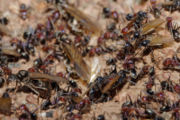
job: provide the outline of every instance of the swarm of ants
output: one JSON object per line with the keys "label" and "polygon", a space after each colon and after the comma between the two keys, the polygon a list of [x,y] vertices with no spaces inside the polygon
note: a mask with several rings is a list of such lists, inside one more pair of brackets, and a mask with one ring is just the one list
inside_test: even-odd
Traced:
{"label": "swarm of ants", "polygon": [[[16,36],[12,35],[13,31],[7,27],[12,20],[0,15],[0,40],[3,41],[4,37],[9,37],[9,47],[5,46],[1,42],[0,55],[0,85],[1,89],[5,87],[4,92],[0,98],[0,114],[7,116],[15,115],[16,119],[23,120],[35,120],[42,119],[41,111],[46,111],[56,109],[63,111],[57,118],[61,120],[77,120],[86,119],[83,115],[89,113],[93,105],[112,101],[117,94],[122,94],[125,87],[136,86],[142,79],[147,78],[143,90],[138,94],[137,98],[133,98],[130,94],[126,96],[126,100],[120,105],[121,109],[118,115],[118,119],[125,120],[180,120],[180,83],[172,80],[171,73],[180,71],[180,48],[179,46],[173,56],[158,60],[154,53],[158,50],[166,49],[174,44],[180,43],[180,27],[171,16],[166,16],[163,12],[167,12],[171,14],[180,12],[180,0],[168,0],[163,2],[159,2],[155,0],[143,1],[141,4],[150,3],[148,9],[127,13],[120,14],[118,10],[114,10],[102,5],[100,15],[105,21],[111,21],[105,26],[97,22],[75,6],[66,0],[44,0],[47,7],[43,13],[47,16],[44,23],[38,23],[35,28],[30,27],[21,34]],[[18,106],[14,104],[12,94],[15,95],[21,92],[36,95],[38,104],[35,108],[30,110],[26,104],[22,103]],[[23,21],[27,20],[31,17],[30,7],[23,3],[19,7],[18,17]],[[22,60],[24,64],[28,64],[31,60],[32,64],[26,68],[14,71],[10,63],[17,63]],[[159,70],[170,73],[167,79],[159,81],[157,71]],[[105,113],[91,116],[91,120],[107,120]],[[64,71],[56,72],[53,67],[60,63],[65,68]],[[102,66],[103,63],[100,58],[107,55],[112,56],[105,60],[105,67]],[[170,93],[177,97],[176,100],[171,100],[165,93]],[[53,112],[47,112],[44,116],[49,118],[53,116]],[[150,55],[150,61],[148,62],[144,59]],[[37,55],[39,51],[43,52],[44,56]],[[106,27],[105,31],[103,27]]]}

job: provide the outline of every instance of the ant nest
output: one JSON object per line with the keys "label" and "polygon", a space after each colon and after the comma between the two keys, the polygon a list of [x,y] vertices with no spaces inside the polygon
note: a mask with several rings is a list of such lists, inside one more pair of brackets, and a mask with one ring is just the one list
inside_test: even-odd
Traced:
{"label": "ant nest", "polygon": [[180,40],[180,14],[180,0],[113,0],[85,0],[32,0],[1,0],[0,3],[0,97],[0,119],[27,120],[56,119],[65,120],[130,120],[134,119],[163,120],[180,120],[180,80],[179,76],[180,66],[180,48],[179,44]]}

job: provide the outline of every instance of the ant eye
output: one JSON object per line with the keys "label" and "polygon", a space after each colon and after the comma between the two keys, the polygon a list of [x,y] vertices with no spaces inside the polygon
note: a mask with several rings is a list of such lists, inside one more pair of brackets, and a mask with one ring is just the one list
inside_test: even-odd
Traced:
{"label": "ant eye", "polygon": [[143,46],[147,46],[150,42],[150,40],[143,40],[141,44]]}
{"label": "ant eye", "polygon": [[134,38],[139,38],[140,37],[140,33],[137,31],[135,32],[134,33]]}

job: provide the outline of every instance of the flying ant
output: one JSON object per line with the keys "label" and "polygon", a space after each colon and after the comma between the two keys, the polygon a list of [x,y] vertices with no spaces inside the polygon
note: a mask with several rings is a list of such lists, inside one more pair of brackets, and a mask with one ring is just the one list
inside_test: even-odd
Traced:
{"label": "flying ant", "polygon": [[19,88],[19,86],[17,86],[18,88],[15,92],[17,92],[19,90],[26,91],[27,90],[22,88],[27,88],[27,89],[32,91],[41,97],[44,98],[48,97],[48,94],[47,94],[44,96],[43,96],[44,94],[41,94],[44,92],[45,94],[45,91],[48,93],[47,91],[50,90],[46,87],[48,87],[48,84],[44,82],[36,80],[29,79],[29,74],[28,72],[24,70],[21,70],[16,74],[17,78],[17,82],[21,83],[19,84],[23,83],[23,86]]}
{"label": "flying ant", "polygon": [[42,81],[46,81],[48,80],[44,80],[42,79],[48,79],[50,83],[51,82],[58,82],[56,83],[63,82],[67,82],[67,80],[65,78],[57,76],[45,74],[36,72],[33,72],[29,73],[30,80],[31,79],[41,79],[43,80]]}
{"label": "flying ant", "polygon": [[99,77],[93,82],[95,83],[90,84],[87,94],[89,97],[91,101],[97,101],[95,102],[106,101],[108,98],[108,94],[110,95],[109,97],[113,96],[115,94],[114,91],[118,89],[121,89],[126,82],[126,72],[124,71],[120,71],[119,73],[108,75],[110,76],[106,76],[103,78],[104,77]]}
{"label": "flying ant", "polygon": [[142,30],[141,34],[144,35],[150,33],[155,30],[166,21],[162,20],[164,19],[158,18],[156,19],[151,21],[147,23],[142,26]]}
{"label": "flying ant", "polygon": [[10,115],[11,113],[12,100],[11,99],[8,93],[6,91],[2,96],[1,98],[0,96],[0,105],[1,103],[0,109],[0,113],[7,115]]}
{"label": "flying ant", "polygon": [[134,26],[135,28],[136,29],[140,27],[142,23],[141,22],[145,19],[147,19],[147,13],[143,11],[138,11],[137,13],[132,16],[135,18],[132,19],[130,23],[127,23],[129,24],[125,27],[129,28]]}
{"label": "flying ant", "polygon": [[147,55],[151,53],[151,60],[154,61],[155,61],[154,58],[153,50],[167,47],[171,46],[173,43],[173,41],[172,40],[168,38],[163,38],[166,36],[157,35],[159,36],[155,35],[152,37],[148,37],[147,40],[145,40],[141,41],[139,45],[140,47],[141,48],[137,51],[136,51],[135,55],[140,55],[141,57]]}
{"label": "flying ant", "polygon": [[80,51],[75,50],[78,49],[73,45],[63,44],[63,47],[64,51],[68,57],[74,65],[74,67],[78,75],[82,78],[81,82],[85,85],[87,85],[87,84],[91,77],[91,73],[89,65],[85,62],[82,56],[79,52]]}
{"label": "flying ant", "polygon": [[21,56],[15,49],[5,48],[1,48],[0,50],[1,54],[3,54],[16,57],[20,57]]}
{"label": "flying ant", "polygon": [[89,91],[88,89],[87,93],[91,101],[95,101],[96,100],[100,97],[102,93],[101,94],[101,89],[104,87],[107,82],[107,79],[105,79],[102,77],[97,77],[95,81],[93,82],[95,83],[91,83],[89,86]]}
{"label": "flying ant", "polygon": [[16,75],[19,81],[24,84],[24,86],[29,88],[38,95],[39,95],[44,98],[45,97],[46,99],[48,96],[48,94],[47,94],[44,96],[43,95],[45,94],[39,94],[45,92],[46,90],[46,92],[50,90],[50,87],[48,83],[57,82],[57,83],[62,82],[61,79],[62,78],[62,80],[65,80],[64,82],[67,82],[67,80],[64,79],[64,78],[57,76],[50,75],[36,72],[29,72],[24,70],[20,70]]}
{"label": "flying ant", "polygon": [[99,36],[100,35],[102,30],[101,31],[101,27],[99,27],[99,24],[98,24],[90,19],[90,18],[81,11],[74,7],[74,6],[66,4],[62,4],[61,6],[65,9],[66,12],[73,16],[76,20],[80,22],[80,25],[81,23],[84,29],[87,33],[92,34]]}
{"label": "flying ant", "polygon": [[180,11],[180,4],[179,0],[172,0],[174,1],[169,1],[162,3],[161,7],[162,5],[162,9],[163,7],[166,11],[170,11],[171,13],[176,11]]}
{"label": "flying ant", "polygon": [[[139,50],[135,51],[135,55],[139,55],[143,56],[149,54],[153,49],[161,47],[167,47],[171,45],[172,44],[168,44],[173,42],[167,39],[164,39],[164,36],[158,35],[160,36],[152,36],[150,37],[146,35],[152,34],[155,30],[156,31],[159,26],[164,23],[164,20],[163,20],[159,18],[157,19],[156,19],[147,23],[142,26],[141,35],[141,37],[134,42],[133,46],[134,50],[138,49],[139,47]],[[141,53],[138,52],[142,51],[141,52]]]}

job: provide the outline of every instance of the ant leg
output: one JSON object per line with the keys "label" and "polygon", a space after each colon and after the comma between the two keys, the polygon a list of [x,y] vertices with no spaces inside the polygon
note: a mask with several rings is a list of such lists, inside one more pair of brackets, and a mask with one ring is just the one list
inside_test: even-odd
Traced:
{"label": "ant leg", "polygon": [[[14,94],[16,94],[18,90],[18,89],[22,87],[22,84],[20,82],[16,81],[15,89]],[[19,85],[18,86],[18,84],[19,84]]]}
{"label": "ant leg", "polygon": [[34,94],[37,94],[38,98],[37,97],[37,102],[39,105],[40,101],[40,93],[36,90],[30,85],[25,85],[32,90],[32,91],[36,93]]}
{"label": "ant leg", "polygon": [[33,91],[33,92],[39,96],[40,95],[38,91],[34,89],[31,85],[24,85],[29,88]]}

